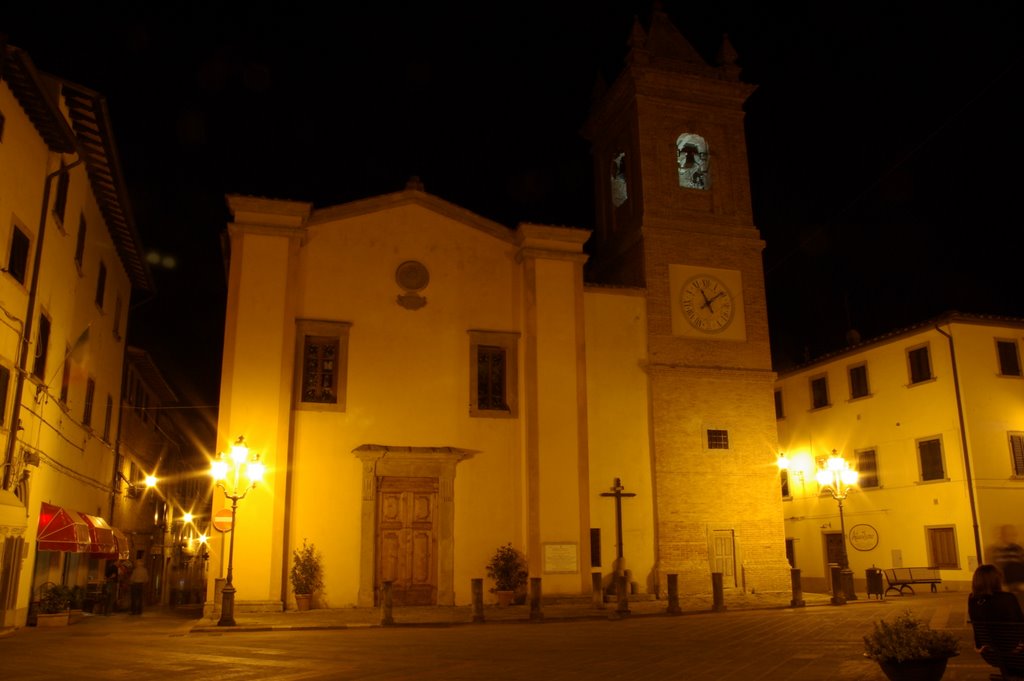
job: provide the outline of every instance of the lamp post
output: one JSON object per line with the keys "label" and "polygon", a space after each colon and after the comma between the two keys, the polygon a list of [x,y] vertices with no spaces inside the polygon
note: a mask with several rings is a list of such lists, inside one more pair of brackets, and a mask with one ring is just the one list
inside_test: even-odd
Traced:
{"label": "lamp post", "polygon": [[[845,600],[856,600],[857,597],[853,585],[853,575],[849,567],[847,551],[843,503],[847,497],[849,492],[858,481],[858,472],[850,467],[846,460],[833,450],[824,467],[819,468],[816,477],[819,484],[826,489],[838,503],[842,540],[840,558],[840,580]],[[838,594],[834,594],[833,602],[838,603]]]}
{"label": "lamp post", "polygon": [[233,585],[233,549],[236,526],[235,522],[238,503],[263,478],[264,466],[259,460],[259,454],[250,455],[249,448],[245,445],[243,436],[239,436],[231,450],[230,456],[226,459],[223,453],[219,453],[211,465],[210,473],[216,483],[222,490],[226,499],[231,501],[231,533],[226,581],[222,594],[222,612],[217,626],[235,626],[234,613],[234,596],[236,590]]}

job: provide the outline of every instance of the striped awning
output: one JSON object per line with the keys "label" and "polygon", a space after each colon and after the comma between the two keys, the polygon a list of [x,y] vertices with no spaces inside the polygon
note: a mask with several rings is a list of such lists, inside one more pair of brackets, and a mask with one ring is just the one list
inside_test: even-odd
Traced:
{"label": "striped awning", "polygon": [[79,513],[43,502],[41,506],[37,539],[37,549],[44,551],[60,551],[78,553],[88,553],[92,544],[89,526]]}
{"label": "striped awning", "polygon": [[119,530],[110,526],[103,518],[45,503],[41,504],[37,537],[37,549],[43,551],[59,551],[88,554],[98,558],[116,559],[120,558],[127,559],[130,555],[130,546],[128,538]]}

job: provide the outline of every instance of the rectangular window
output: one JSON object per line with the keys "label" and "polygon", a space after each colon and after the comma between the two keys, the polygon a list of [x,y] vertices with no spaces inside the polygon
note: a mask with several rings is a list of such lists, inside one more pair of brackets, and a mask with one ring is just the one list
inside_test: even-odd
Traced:
{"label": "rectangular window", "polygon": [[66,351],[63,365],[61,386],[60,393],[60,402],[66,405],[68,400],[71,371],[71,357],[72,351],[70,346],[68,346]]}
{"label": "rectangular window", "polygon": [[708,449],[728,449],[729,445],[728,430],[723,430],[709,429],[707,432],[707,445]]}
{"label": "rectangular window", "polygon": [[930,363],[929,351],[927,345],[909,350],[907,353],[911,384],[916,384],[928,381],[933,378]]}
{"label": "rectangular window", "polygon": [[74,259],[80,274],[83,266],[84,249],[86,242],[87,225],[84,213],[80,217],[76,239],[76,246]]}
{"label": "rectangular window", "polygon": [[6,424],[7,420],[7,414],[6,410],[10,379],[10,369],[5,366],[0,366],[0,425]]}
{"label": "rectangular window", "polygon": [[1017,343],[1014,341],[996,340],[1000,375],[1007,376],[1021,376],[1022,372]]}
{"label": "rectangular window", "polygon": [[30,240],[26,233],[17,226],[13,226],[7,268],[7,272],[21,284],[25,284],[27,273],[27,269],[30,245]]}
{"label": "rectangular window", "polygon": [[1009,437],[1012,472],[1013,477],[1024,477],[1024,433],[1010,433]]}
{"label": "rectangular window", "polygon": [[508,411],[505,386],[507,365],[505,349],[501,347],[480,345],[477,349],[477,408],[483,410]]}
{"label": "rectangular window", "polygon": [[869,394],[867,372],[866,364],[860,364],[849,368],[850,395],[852,400],[870,395]]}
{"label": "rectangular window", "polygon": [[919,440],[918,445],[921,479],[922,481],[941,480],[945,479],[945,474],[942,454],[941,441],[938,439]]}
{"label": "rectangular window", "polygon": [[3,135],[5,122],[5,118],[2,113],[1,111],[0,114],[0,142],[4,141],[3,140]]}
{"label": "rectangular window", "polygon": [[874,449],[869,449],[856,452],[856,469],[858,472],[858,485],[862,488],[874,488],[879,487],[879,483],[877,471],[877,466],[876,453]]}
{"label": "rectangular window", "polygon": [[812,402],[812,409],[817,409],[829,406],[829,397],[828,392],[827,377],[823,376],[811,379],[810,383]]}
{"label": "rectangular window", "polygon": [[601,559],[601,532],[600,528],[590,528],[590,541],[591,567],[600,567],[602,562]]}
{"label": "rectangular window", "polygon": [[115,306],[112,329],[113,337],[117,340],[121,340],[120,324],[121,326],[122,307],[123,305],[121,296],[119,293],[115,299]]}
{"label": "rectangular window", "polygon": [[781,390],[777,390],[774,392],[775,414],[777,420],[783,419],[785,415],[784,412],[783,396]]}
{"label": "rectangular window", "polygon": [[35,355],[32,374],[41,381],[45,381],[45,375],[51,324],[49,318],[42,314],[39,316],[39,325]]}
{"label": "rectangular window", "polygon": [[501,332],[478,331],[470,330],[470,417],[516,417],[518,413],[518,334]]}
{"label": "rectangular window", "polygon": [[101,261],[99,264],[99,269],[97,281],[97,285],[95,298],[95,302],[98,308],[102,311],[104,304],[106,279],[107,275],[107,270],[105,264]]}
{"label": "rectangular window", "polygon": [[349,323],[306,320],[297,320],[296,357],[297,365],[294,402],[296,409],[331,411],[344,411],[346,390]]}
{"label": "rectangular window", "polygon": [[112,396],[107,395],[105,408],[103,432],[103,441],[110,443],[110,433],[112,420],[113,406]]}
{"label": "rectangular window", "polygon": [[95,380],[90,376],[87,381],[86,391],[82,421],[84,425],[89,426],[91,425],[92,412],[95,392]]}
{"label": "rectangular window", "polygon": [[955,533],[955,527],[939,527],[937,528],[927,528],[929,556],[930,563],[928,567],[943,569],[960,569]]}
{"label": "rectangular window", "polygon": [[781,488],[782,498],[787,499],[791,497],[791,494],[789,484],[789,479],[788,470],[780,470],[781,484]]}
{"label": "rectangular window", "polygon": [[70,182],[70,174],[62,162],[62,167],[58,177],[53,210],[55,216],[62,225],[65,219],[69,186]]}

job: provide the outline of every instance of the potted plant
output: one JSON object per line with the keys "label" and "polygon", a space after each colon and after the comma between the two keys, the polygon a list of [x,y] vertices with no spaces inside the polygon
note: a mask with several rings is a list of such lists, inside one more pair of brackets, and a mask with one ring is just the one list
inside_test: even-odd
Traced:
{"label": "potted plant", "polygon": [[304,538],[302,547],[293,550],[293,562],[290,572],[290,579],[293,591],[295,595],[298,610],[309,610],[311,602],[312,595],[323,588],[323,579],[322,556],[313,543],[309,542]]}
{"label": "potted plant", "polygon": [[931,629],[925,622],[914,616],[910,610],[906,610],[891,622],[881,621],[875,622],[873,632],[863,637],[866,657],[877,662],[885,675],[891,681],[939,681],[944,674],[949,658],[959,655],[959,639],[950,632]]}
{"label": "potted plant", "polygon": [[38,607],[37,626],[59,626],[68,624],[69,616],[69,611],[72,595],[70,587],[55,584],[51,582],[46,582],[40,588],[40,594]]}
{"label": "potted plant", "polygon": [[509,543],[498,548],[486,567],[488,577],[494,580],[495,586],[489,590],[497,595],[499,606],[506,606],[510,604],[516,593],[523,590],[528,578],[528,567],[525,557]]}

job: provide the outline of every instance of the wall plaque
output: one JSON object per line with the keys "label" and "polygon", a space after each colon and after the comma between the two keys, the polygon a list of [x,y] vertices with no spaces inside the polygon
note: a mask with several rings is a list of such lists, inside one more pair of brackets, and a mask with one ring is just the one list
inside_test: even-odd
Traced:
{"label": "wall plaque", "polygon": [[543,568],[544,573],[578,573],[578,545],[574,543],[544,543],[543,548],[544,563]]}

